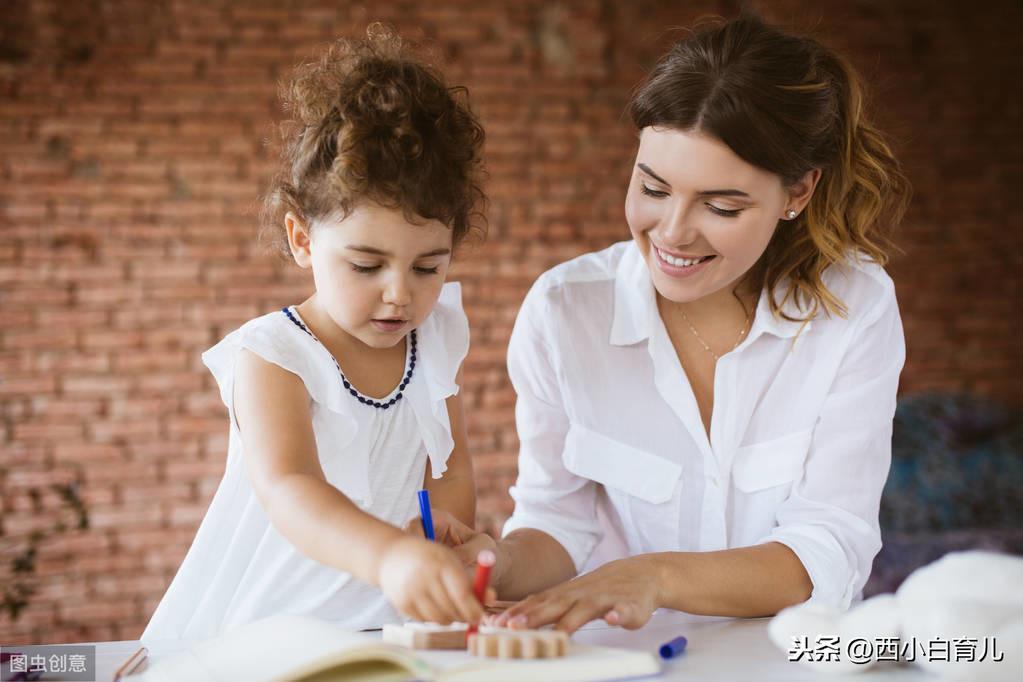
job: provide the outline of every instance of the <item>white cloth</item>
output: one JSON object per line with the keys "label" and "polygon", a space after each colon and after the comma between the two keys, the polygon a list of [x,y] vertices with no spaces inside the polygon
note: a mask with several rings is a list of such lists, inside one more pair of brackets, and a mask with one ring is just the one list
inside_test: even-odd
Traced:
{"label": "white cloth", "polygon": [[243,347],[300,377],[308,390],[319,462],[327,480],[367,513],[398,526],[419,514],[416,491],[421,488],[428,458],[434,478],[442,476],[454,444],[445,399],[457,393],[456,374],[468,350],[469,332],[458,283],[445,284],[437,305],[417,331],[417,362],[402,398],[387,411],[359,403],[342,385],[341,376],[328,350],[279,311],[251,320],[202,355],[204,361],[215,377],[230,414],[230,438],[225,473],[183,563],[141,638],[206,639],[237,626],[278,612],[316,616],[350,628],[369,628],[401,620],[378,588],[305,556],[272,526],[256,498],[243,464],[243,444],[232,409],[234,367],[239,352]]}
{"label": "white cloth", "polygon": [[752,328],[741,345],[718,360],[709,440],[693,393],[656,308],[655,292],[645,262],[631,241],[560,264],[540,277],[528,294],[515,323],[508,355],[509,373],[517,394],[516,419],[520,445],[518,480],[510,492],[517,504],[503,534],[525,527],[540,529],[561,543],[581,571],[609,560],[647,552],[720,550],[777,541],[793,549],[813,581],[812,599],[846,608],[864,585],[881,542],[878,520],[879,502],[890,464],[891,434],[897,386],[906,351],[892,280],[876,263],[852,263],[827,270],[824,282],[848,307],[848,318],[820,316],[804,326],[772,317],[765,294],[761,295]]}

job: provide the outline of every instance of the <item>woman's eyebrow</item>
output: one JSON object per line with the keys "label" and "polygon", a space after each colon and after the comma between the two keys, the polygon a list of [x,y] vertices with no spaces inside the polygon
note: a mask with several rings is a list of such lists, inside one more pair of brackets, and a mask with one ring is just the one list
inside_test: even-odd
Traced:
{"label": "woman's eyebrow", "polygon": [[697,196],[722,196],[743,197],[748,198],[749,194],[743,191],[736,189],[716,189],[712,190],[701,191],[697,192]]}
{"label": "woman's eyebrow", "polygon": [[637,167],[651,177],[661,183],[670,186],[670,183],[669,183],[654,172],[649,166],[644,163],[638,163]]}
{"label": "woman's eyebrow", "polygon": [[[392,253],[374,247],[356,244],[345,245],[346,249],[374,255],[387,256],[392,256]],[[439,248],[417,255],[416,259],[436,256],[448,255],[452,252],[449,248]]]}
{"label": "woman's eyebrow", "polygon": [[[732,188],[726,189],[716,189],[699,191],[695,194],[702,197],[709,196],[721,196],[744,197],[748,198],[749,194],[741,190]],[[637,167],[657,181],[663,184],[670,186],[668,182],[655,173],[651,168],[644,163],[638,163]]]}

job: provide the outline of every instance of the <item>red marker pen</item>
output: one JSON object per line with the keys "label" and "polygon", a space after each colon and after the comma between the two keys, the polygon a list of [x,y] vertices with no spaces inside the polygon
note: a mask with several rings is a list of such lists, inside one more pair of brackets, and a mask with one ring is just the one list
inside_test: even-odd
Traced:
{"label": "red marker pen", "polygon": [[[490,572],[496,561],[496,556],[491,550],[483,550],[478,554],[476,571],[473,589],[477,599],[483,606],[489,581]],[[474,634],[478,629],[475,625],[470,624],[466,632],[467,640],[470,634]]]}

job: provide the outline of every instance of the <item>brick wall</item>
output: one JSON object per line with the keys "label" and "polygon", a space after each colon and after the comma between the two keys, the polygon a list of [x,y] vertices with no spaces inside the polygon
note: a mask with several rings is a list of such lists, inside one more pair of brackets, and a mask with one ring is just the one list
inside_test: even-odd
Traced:
{"label": "brick wall", "polygon": [[[506,490],[516,471],[513,399],[502,360],[519,301],[536,275],[556,263],[627,237],[621,206],[636,140],[622,115],[628,92],[667,44],[664,31],[708,12],[732,13],[733,2],[562,2],[474,0],[414,3],[162,1],[6,0],[0,24],[0,307],[0,513],[2,517],[0,584],[18,584],[31,532],[68,527],[35,543],[36,592],[17,620],[0,614],[0,641],[9,643],[137,638],[183,556],[222,472],[226,443],[226,414],[198,355],[239,323],[307,296],[310,284],[301,271],[266,256],[256,242],[253,209],[274,157],[264,144],[278,113],[274,83],[315,46],[339,34],[358,35],[371,20],[389,21],[406,36],[430,41],[453,81],[468,85],[488,132],[491,240],[457,265],[474,334],[465,374],[470,440],[479,479],[481,521],[494,529],[511,510]],[[1013,199],[1023,178],[1018,30],[1023,10],[1010,0],[993,0],[979,13],[951,2],[757,2],[769,19],[815,27],[852,57],[874,85],[880,120],[892,133],[917,189],[902,235],[905,253],[893,262],[910,350],[901,390],[963,389],[1023,403],[1016,315],[1022,310],[1020,229],[1023,205]],[[75,498],[88,508],[90,526],[76,529]]]}

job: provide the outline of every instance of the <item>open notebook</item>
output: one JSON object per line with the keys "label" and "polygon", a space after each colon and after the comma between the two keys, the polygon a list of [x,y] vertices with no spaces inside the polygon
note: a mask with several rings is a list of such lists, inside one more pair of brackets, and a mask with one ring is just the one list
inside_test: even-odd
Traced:
{"label": "open notebook", "polygon": [[459,682],[473,680],[527,680],[531,682],[592,682],[635,678],[656,675],[660,670],[658,660],[650,653],[632,650],[587,646],[570,642],[567,656],[552,659],[508,660],[475,658],[461,652],[421,652],[386,643],[372,635],[344,630],[323,621],[303,616],[281,615],[253,622],[218,638],[199,643],[186,652],[154,664],[145,672],[122,679],[132,682],[237,682],[336,682],[354,680],[370,682],[403,682],[411,680],[432,680],[438,682]]}

